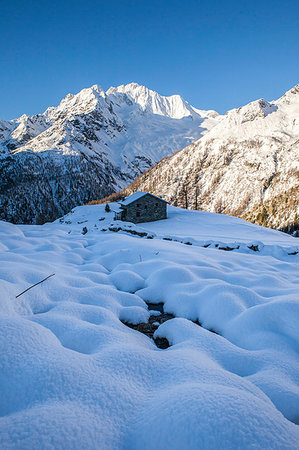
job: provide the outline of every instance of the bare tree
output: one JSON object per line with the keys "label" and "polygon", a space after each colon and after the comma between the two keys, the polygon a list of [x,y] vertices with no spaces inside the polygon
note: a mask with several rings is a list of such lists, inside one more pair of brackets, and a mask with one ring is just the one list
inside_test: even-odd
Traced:
{"label": "bare tree", "polygon": [[196,184],[195,191],[195,210],[198,210],[198,187]]}
{"label": "bare tree", "polygon": [[188,191],[187,186],[185,183],[182,188],[183,192],[183,196],[185,201],[185,209],[188,209]]}

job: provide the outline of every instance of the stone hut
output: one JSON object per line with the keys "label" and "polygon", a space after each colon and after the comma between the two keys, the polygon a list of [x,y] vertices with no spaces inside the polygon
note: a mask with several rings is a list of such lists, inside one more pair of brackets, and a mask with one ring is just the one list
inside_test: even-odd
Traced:
{"label": "stone hut", "polygon": [[136,223],[149,222],[167,218],[167,202],[160,198],[149,193],[143,192],[136,192],[121,202],[120,207],[120,211],[115,213],[115,220],[121,220]]}

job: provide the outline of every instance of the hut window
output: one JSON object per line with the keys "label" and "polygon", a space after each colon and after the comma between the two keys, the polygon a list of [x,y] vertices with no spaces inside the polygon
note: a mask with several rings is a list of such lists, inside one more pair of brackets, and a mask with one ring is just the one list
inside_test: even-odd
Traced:
{"label": "hut window", "polygon": [[157,201],[155,204],[156,208],[158,205]]}
{"label": "hut window", "polygon": [[136,217],[140,217],[140,212],[138,210],[136,213]]}

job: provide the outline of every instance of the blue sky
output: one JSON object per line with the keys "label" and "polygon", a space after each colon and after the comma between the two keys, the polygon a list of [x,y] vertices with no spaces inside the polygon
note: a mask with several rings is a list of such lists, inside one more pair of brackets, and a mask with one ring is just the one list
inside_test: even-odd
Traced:
{"label": "blue sky", "polygon": [[55,105],[69,92],[73,93],[97,83],[105,89],[111,86],[135,81],[165,95],[180,94],[194,106],[204,109],[215,109],[222,113],[231,108],[240,106],[261,97],[271,100],[279,97],[299,81],[299,0],[279,1],[275,0],[245,1],[146,0],[100,1],[91,0],[17,1],[12,0],[0,4],[0,62],[0,119],[13,119],[24,113],[31,114],[43,112],[48,106]]}

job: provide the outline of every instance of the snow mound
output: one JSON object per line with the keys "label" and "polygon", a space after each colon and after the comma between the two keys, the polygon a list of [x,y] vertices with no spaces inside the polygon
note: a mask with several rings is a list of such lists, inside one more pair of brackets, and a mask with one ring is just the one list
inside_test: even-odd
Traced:
{"label": "snow mound", "polygon": [[[267,448],[296,449],[299,437],[299,391],[298,256],[286,253],[290,246],[296,247],[294,238],[231,218],[170,209],[170,219],[156,223],[142,224],[142,230],[156,234],[153,239],[121,232],[108,231],[113,213],[105,213],[104,205],[78,208],[63,220],[41,226],[17,226],[0,222],[0,400],[0,437],[3,448],[122,448]],[[150,316],[157,321],[154,338],[165,338],[171,346],[163,351],[155,345],[155,341],[131,326],[148,322]],[[221,239],[227,245],[237,241],[245,246],[224,252],[215,246],[202,247],[208,239],[215,243]],[[158,319],[168,312],[176,316],[160,325]],[[162,239],[170,228],[177,242]],[[248,250],[249,243],[256,243],[259,250]],[[53,272],[53,277],[32,287]],[[88,233],[82,234],[82,226],[88,227]],[[158,303],[163,305],[163,313],[158,311]],[[149,311],[147,303],[157,310]],[[191,237],[193,245],[185,245]]]}
{"label": "snow mound", "polygon": [[127,292],[134,292],[144,287],[144,282],[143,278],[138,275],[134,272],[127,270],[121,270],[111,274],[111,279],[116,287],[120,290]]}

